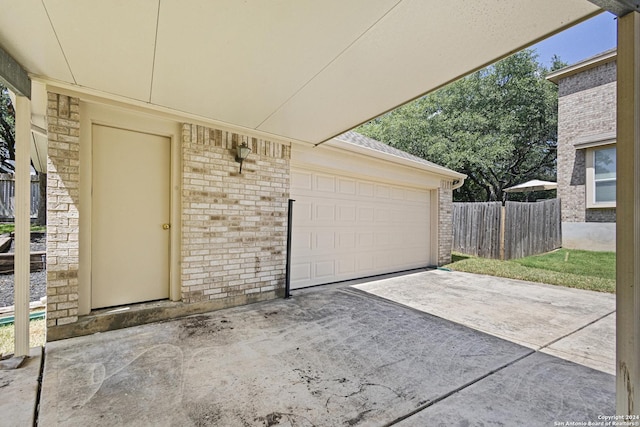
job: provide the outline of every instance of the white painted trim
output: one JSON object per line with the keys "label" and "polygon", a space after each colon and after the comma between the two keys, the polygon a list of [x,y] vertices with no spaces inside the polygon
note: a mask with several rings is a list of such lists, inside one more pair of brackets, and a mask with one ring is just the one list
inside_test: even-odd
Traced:
{"label": "white painted trim", "polygon": [[615,144],[617,136],[615,131],[598,134],[585,136],[576,139],[576,140],[573,144],[576,149],[582,149],[612,144]]}
{"label": "white painted trim", "polygon": [[408,159],[391,154],[364,147],[335,138],[319,146],[325,145],[352,152],[367,155],[365,156],[376,158],[405,166],[407,166],[426,171],[437,175],[443,178],[451,180],[463,180],[467,177],[466,175],[435,164],[431,165]]}
{"label": "white painted trim", "polygon": [[593,148],[600,147],[608,145],[616,144],[616,140],[615,139],[611,139],[609,140],[604,140],[595,142],[578,144],[574,144],[574,146],[576,150]]}
{"label": "white painted trim", "polygon": [[435,189],[439,188],[442,176],[415,167],[394,162],[382,158],[372,157],[365,153],[358,153],[351,150],[347,150],[324,144],[316,147],[307,145],[303,146],[294,144],[291,151],[291,167],[316,170],[325,172],[329,171],[354,177],[366,177],[371,180],[385,183],[389,183],[423,189]]}
{"label": "white painted trim", "polygon": [[567,67],[561,69],[547,75],[546,79],[554,83],[558,84],[559,80],[596,67],[616,60],[617,54],[617,49],[612,51],[597,55]]}
{"label": "white painted trim", "polygon": [[84,101],[102,104],[125,109],[143,114],[152,115],[160,119],[170,120],[209,127],[221,130],[255,137],[287,145],[291,142],[296,142],[301,144],[312,145],[308,142],[283,138],[274,134],[250,128],[243,127],[197,115],[134,99],[99,91],[91,88],[83,87],[38,76],[33,76],[32,80],[47,84],[48,91],[79,98]]}
{"label": "white painted trim", "polygon": [[[616,208],[616,202],[595,202],[595,170],[594,166],[595,162],[595,153],[597,150],[591,147],[586,151],[585,168],[585,184],[586,208],[591,209],[612,208]],[[605,148],[604,145],[616,145],[614,144],[601,144],[594,147],[601,148]]]}
{"label": "white painted trim", "polygon": [[15,342],[14,356],[29,356],[29,301],[30,279],[30,163],[30,142],[31,138],[30,121],[31,112],[30,100],[23,96],[16,96],[15,147],[15,268],[14,302],[15,314],[14,332]]}
{"label": "white painted trim", "polygon": [[618,138],[617,163],[618,179],[626,184],[617,186],[617,199],[620,204],[617,210],[616,254],[617,258],[616,271],[616,415],[640,415],[640,314],[640,64],[640,13],[633,12],[618,18],[618,49],[620,53],[617,64],[617,126]]}
{"label": "white painted trim", "polygon": [[91,310],[91,221],[92,197],[91,193],[92,183],[92,142],[91,129],[93,124],[109,126],[167,137],[171,140],[171,183],[170,196],[171,226],[170,233],[169,290],[170,299],[176,301],[181,300],[180,270],[181,220],[180,202],[181,198],[181,124],[173,121],[142,114],[140,112],[108,105],[81,100],[80,105],[80,240],[79,315],[88,314]]}
{"label": "white painted trim", "polygon": [[438,266],[439,262],[439,254],[441,233],[440,232],[440,200],[437,188],[436,190],[431,190],[430,205],[431,210],[430,215],[431,222],[430,227],[430,236],[431,240],[430,251],[430,262],[431,266]]}

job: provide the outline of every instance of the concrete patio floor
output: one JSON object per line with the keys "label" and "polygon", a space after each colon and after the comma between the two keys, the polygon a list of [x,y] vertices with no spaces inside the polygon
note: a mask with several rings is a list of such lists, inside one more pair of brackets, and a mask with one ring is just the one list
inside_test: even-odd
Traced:
{"label": "concrete patio floor", "polygon": [[[603,368],[599,370],[536,350],[553,348],[558,354],[575,352],[572,345],[561,343],[597,324],[608,335],[606,324],[612,316],[611,295],[599,294],[584,297],[581,291],[557,294],[557,288],[517,282],[506,285],[525,288],[520,292],[473,285],[485,281],[485,276],[430,271],[352,286],[333,286],[296,292],[290,300],[277,300],[180,319],[55,342],[47,344],[38,426],[108,425],[245,426],[370,426],[505,425],[550,426],[557,422],[596,421],[615,412],[614,377]],[[395,288],[395,294],[407,295],[412,289],[424,303],[431,301],[433,306],[416,309],[363,292]],[[521,308],[521,326],[503,325],[504,307]],[[457,293],[462,304],[438,311],[439,301],[452,301],[440,292]],[[496,320],[480,324],[482,330],[462,324],[489,316]],[[540,305],[563,314],[559,317],[537,315]],[[596,344],[602,352],[613,351],[605,339]],[[592,345],[584,335],[575,341],[581,346]],[[445,318],[447,314],[470,317],[463,321]],[[517,336],[518,331],[529,331],[530,336]],[[592,360],[591,353],[583,351],[583,358]],[[491,323],[500,330],[489,331]],[[592,299],[592,305],[581,307]]]}

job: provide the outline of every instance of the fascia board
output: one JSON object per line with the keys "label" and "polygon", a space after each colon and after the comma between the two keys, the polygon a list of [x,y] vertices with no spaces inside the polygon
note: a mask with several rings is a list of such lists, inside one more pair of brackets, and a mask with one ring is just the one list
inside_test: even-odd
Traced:
{"label": "fascia board", "polygon": [[467,175],[460,173],[438,165],[430,165],[392,155],[387,153],[382,152],[336,139],[332,139],[322,144],[335,148],[359,154],[418,169],[438,175],[448,179],[458,180],[462,180],[466,179]]}

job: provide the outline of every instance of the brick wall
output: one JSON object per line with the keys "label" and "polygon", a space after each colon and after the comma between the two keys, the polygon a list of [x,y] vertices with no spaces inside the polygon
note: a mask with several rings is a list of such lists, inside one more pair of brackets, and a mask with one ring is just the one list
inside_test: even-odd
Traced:
{"label": "brick wall", "polygon": [[616,62],[609,62],[588,70],[563,78],[559,81],[558,132],[558,170],[557,174],[558,196],[562,202],[562,222],[580,222],[591,221],[606,222],[615,221],[615,209],[586,209],[585,182],[586,176],[585,167],[586,149],[575,150],[574,142],[589,135],[595,135],[616,131]]}
{"label": "brick wall", "polygon": [[438,266],[447,264],[451,262],[451,254],[453,239],[453,208],[452,183],[449,181],[442,181],[438,192],[438,235]]}
{"label": "brick wall", "polygon": [[[290,146],[200,126],[184,124],[182,137],[183,173],[182,208],[182,300],[189,303],[237,297],[280,295],[284,288],[287,212],[287,202],[289,195],[289,170]],[[238,174],[239,164],[235,160],[235,147],[245,141],[252,150],[243,167],[242,174]]]}
{"label": "brick wall", "polygon": [[616,222],[616,208],[600,208],[598,209],[589,209],[586,211],[585,220],[587,222]]}
{"label": "brick wall", "polygon": [[53,93],[49,93],[47,114],[48,126],[47,207],[47,327],[69,324],[78,321],[78,283],[79,247],[79,99]]}

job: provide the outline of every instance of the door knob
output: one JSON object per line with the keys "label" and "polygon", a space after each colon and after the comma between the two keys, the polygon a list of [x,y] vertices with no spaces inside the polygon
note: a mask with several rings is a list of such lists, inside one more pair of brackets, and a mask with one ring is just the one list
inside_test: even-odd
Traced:
{"label": "door knob", "polygon": [[166,223],[168,224],[163,224],[162,226],[163,230],[169,230],[170,228],[170,224]]}

